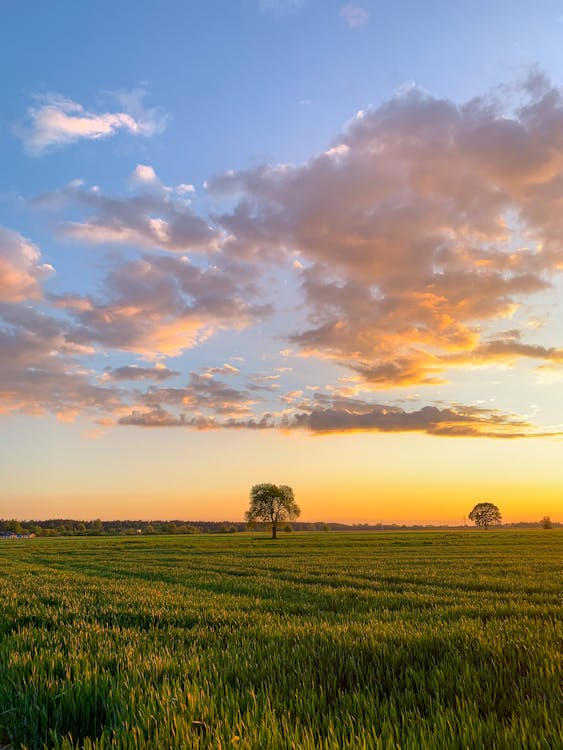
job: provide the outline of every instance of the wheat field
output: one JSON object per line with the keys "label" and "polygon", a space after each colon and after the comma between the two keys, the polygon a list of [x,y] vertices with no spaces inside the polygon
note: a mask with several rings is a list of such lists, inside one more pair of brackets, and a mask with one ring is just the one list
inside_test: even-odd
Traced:
{"label": "wheat field", "polygon": [[259,533],[173,537],[38,539],[0,542],[0,742],[25,750],[188,749],[302,750],[439,749],[552,750],[563,745],[561,674],[562,613],[561,558],[563,531],[474,531],[447,532],[305,533],[283,534],[276,543]]}

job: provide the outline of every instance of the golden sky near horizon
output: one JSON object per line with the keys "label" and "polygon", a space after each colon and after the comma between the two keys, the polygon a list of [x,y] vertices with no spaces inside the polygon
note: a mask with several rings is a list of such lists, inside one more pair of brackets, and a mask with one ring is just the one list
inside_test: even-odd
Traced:
{"label": "golden sky near horizon", "polygon": [[[314,437],[277,434],[240,433],[236,445],[229,436],[213,433],[187,434],[183,442],[172,438],[162,454],[159,450],[163,438],[154,431],[141,431],[124,451],[116,436],[94,441],[83,441],[79,430],[64,456],[57,449],[33,456],[35,473],[26,495],[18,491],[21,481],[16,472],[4,474],[3,516],[25,518],[70,517],[116,519],[122,518],[206,520],[243,520],[251,485],[263,481],[291,484],[302,511],[301,520],[353,523],[463,523],[475,503],[488,500],[498,505],[506,522],[536,521],[547,515],[558,521],[562,512],[559,460],[561,442],[527,442],[488,440],[431,438],[418,435],[398,435],[391,441],[385,435],[361,434]],[[215,457],[215,450],[220,451],[220,465]],[[55,432],[68,426],[57,425]]]}

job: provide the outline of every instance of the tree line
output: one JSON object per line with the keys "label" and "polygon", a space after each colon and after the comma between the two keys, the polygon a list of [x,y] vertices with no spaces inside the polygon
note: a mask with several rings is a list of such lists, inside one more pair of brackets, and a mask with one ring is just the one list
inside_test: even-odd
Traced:
{"label": "tree line", "polygon": [[[78,536],[126,536],[140,535],[152,535],[215,533],[220,534],[245,532],[251,530],[246,522],[184,521],[100,521],[83,521],[72,519],[27,520],[0,520],[0,536],[15,534],[25,536],[32,534],[39,537]],[[369,524],[365,523],[354,524],[292,521],[291,523],[283,523],[280,527],[281,534],[287,531],[316,531],[320,532],[339,531],[345,532],[421,530],[432,530],[464,528],[464,526],[432,525]],[[519,522],[502,524],[502,528],[559,528],[562,524],[546,518],[536,522]]]}
{"label": "tree line", "polygon": [[[193,521],[177,520],[173,521],[121,520],[106,521],[99,519],[86,521],[73,519],[24,520],[0,519],[0,535],[10,535],[27,536],[31,535],[47,537],[52,536],[146,535],[217,533],[222,534],[248,531],[252,527],[245,521]],[[291,531],[321,531],[355,529],[366,529],[366,525],[349,526],[345,524],[328,524],[324,522],[300,522],[291,524]],[[282,530],[288,530],[286,523]]]}
{"label": "tree line", "polygon": [[88,536],[111,535],[134,535],[183,534],[214,533],[230,533],[246,529],[246,523],[215,522],[161,521],[131,520],[122,520],[104,521],[100,519],[85,521],[73,519],[21,520],[0,520],[0,534],[7,534],[45,536]]}

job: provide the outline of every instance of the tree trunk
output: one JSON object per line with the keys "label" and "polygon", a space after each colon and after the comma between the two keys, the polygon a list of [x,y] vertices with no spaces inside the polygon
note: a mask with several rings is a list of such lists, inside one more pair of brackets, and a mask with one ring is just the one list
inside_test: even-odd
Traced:
{"label": "tree trunk", "polygon": [[272,539],[276,539],[277,537],[277,524],[278,523],[274,522],[272,524]]}

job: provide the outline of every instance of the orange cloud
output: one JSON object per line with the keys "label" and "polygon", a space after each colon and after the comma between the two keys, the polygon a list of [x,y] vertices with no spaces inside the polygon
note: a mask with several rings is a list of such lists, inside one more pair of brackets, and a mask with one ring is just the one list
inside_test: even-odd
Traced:
{"label": "orange cloud", "polygon": [[239,330],[249,325],[257,318],[269,314],[272,308],[245,301],[257,295],[252,269],[215,265],[202,270],[185,257],[147,256],[141,259],[123,263],[112,270],[105,281],[107,299],[81,298],[74,295],[53,298],[54,303],[73,314],[73,325],[68,333],[68,340],[78,344],[95,345],[135,352],[145,357],[175,356],[203,341],[216,330],[225,328]]}
{"label": "orange cloud", "polygon": [[0,226],[0,301],[7,302],[17,302],[27,299],[35,299],[42,296],[42,282],[55,271],[52,266],[40,262],[41,254],[38,248],[32,243],[17,233]]}

